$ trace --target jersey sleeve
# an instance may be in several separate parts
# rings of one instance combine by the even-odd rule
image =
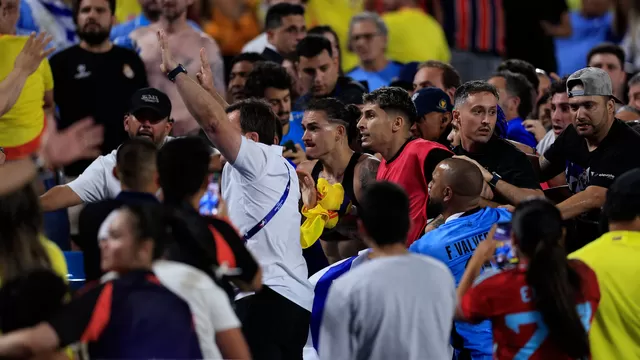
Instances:
[[[259,269],[259,265],[244,244],[244,242],[235,228],[226,220],[219,218],[212,218],[210,223],[212,226],[210,229],[215,240],[218,259],[218,264],[222,264],[227,263],[229,266],[240,270],[239,274],[225,276],[230,279],[236,279],[244,282],[249,283],[253,280]]]
[[[50,318],[47,322],[55,331],[59,340],[59,346],[62,348],[79,341],[96,341],[108,323],[111,310],[111,303],[113,291],[113,283],[110,282],[89,290],[62,307],[55,315]],[[98,313],[105,316],[93,316]]]

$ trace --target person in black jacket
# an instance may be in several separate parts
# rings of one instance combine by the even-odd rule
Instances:
[[[309,89],[309,92],[298,99],[294,105],[293,111],[304,111],[308,103],[315,98],[331,97],[336,98],[346,104],[352,104],[359,105],[363,103],[362,95],[368,91],[363,85],[346,76],[339,76],[339,66],[338,59],[333,52],[331,44],[325,37],[317,35],[309,35],[297,44],[298,67],[301,81],[304,83],[304,88]]]

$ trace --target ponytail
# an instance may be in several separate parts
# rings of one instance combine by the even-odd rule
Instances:
[[[579,358],[588,357],[590,353],[588,335],[582,323],[576,308],[576,296],[581,290],[581,279],[569,264],[564,250],[560,244],[563,233],[561,214],[554,205],[543,199],[537,199],[521,203],[516,209],[513,219],[513,230],[519,248],[529,259],[526,281],[533,291],[535,307],[542,315],[543,319],[549,330],[549,337],[556,347],[564,352],[572,358]]]

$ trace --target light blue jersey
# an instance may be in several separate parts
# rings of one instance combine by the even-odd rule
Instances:
[[[457,218],[449,220],[438,228],[427,233],[412,244],[409,250],[412,252],[430,256],[440,260],[448,266],[452,273],[458,286],[469,260],[478,244],[485,239],[492,226],[499,222],[511,222],[511,213],[505,209],[495,209],[487,207],[471,213],[464,214]],[[452,338],[452,345],[457,349],[463,348],[469,351],[473,359],[492,359],[492,333],[490,320],[475,325],[463,322],[455,322],[455,333]]]

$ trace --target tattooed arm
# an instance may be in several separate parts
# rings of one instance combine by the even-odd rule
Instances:
[[[377,158],[369,155],[363,155],[365,159],[361,158],[361,159],[356,167],[354,174],[354,190],[356,198],[360,199],[365,188],[369,185],[375,182],[380,162]]]

